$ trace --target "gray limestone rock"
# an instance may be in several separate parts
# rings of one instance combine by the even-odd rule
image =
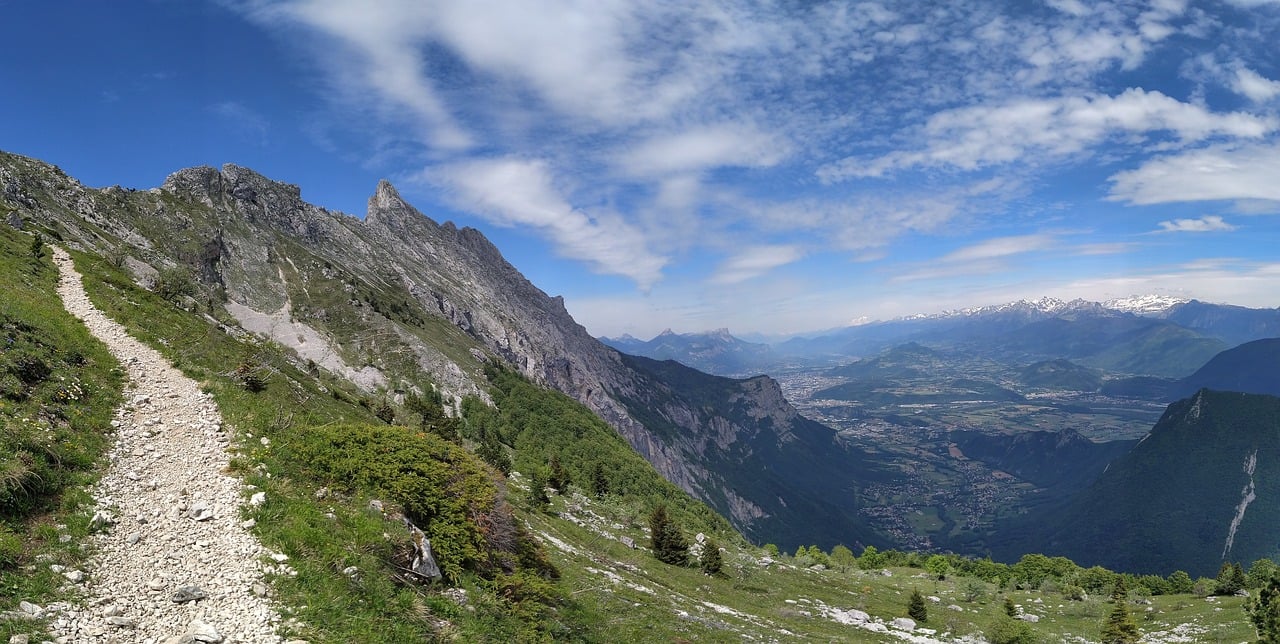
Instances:
[[[432,552],[430,541],[422,531],[406,518],[404,521],[407,528],[410,533],[414,551],[411,568],[414,573],[426,580],[436,580],[442,578],[442,574]]]
[[[170,599],[175,603],[185,603],[204,599],[208,596],[202,589],[196,586],[185,586],[178,589]]]

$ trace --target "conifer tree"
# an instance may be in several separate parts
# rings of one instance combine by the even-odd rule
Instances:
[[[703,573],[710,576],[718,575],[721,571],[723,563],[722,556],[718,543],[712,538],[708,538],[703,545],[703,548],[700,559],[700,567]]]
[[[549,504],[550,500],[546,492],[546,476],[538,469],[534,469],[529,475],[529,498],[531,503],[535,509],[543,509]]]
[[[547,483],[558,492],[562,494],[567,490],[567,486],[571,481],[568,473],[563,466],[557,454],[553,454],[550,459],[549,468],[550,472]]]
[[[506,452],[498,441],[493,432],[488,432],[475,450],[476,455],[505,475],[511,474],[512,464],[510,459]]]
[[[910,597],[907,610],[908,616],[917,622],[927,622],[928,614],[925,599],[918,589],[914,589]]]
[[[1246,611],[1256,631],[1259,644],[1280,644],[1280,575],[1273,575],[1265,585],[1253,596],[1248,601],[1246,605]]]
[[[688,564],[688,544],[679,528],[669,517],[665,504],[659,504],[654,510],[650,517],[651,544],[655,557],[668,564],[684,566]]]
[[[593,466],[591,478],[593,493],[598,497],[602,497],[610,493],[609,481],[603,464],[598,461]]]
[[[1128,610],[1127,593],[1123,577],[1117,579],[1111,598],[1114,605],[1103,626],[1101,639],[1103,644],[1133,644],[1138,642],[1140,636],[1137,626]]]
[[[1008,617],[1017,617],[1017,608],[1011,597],[1005,596],[1003,603],[1003,610]]]
[[[1247,581],[1246,577],[1240,564],[1224,562],[1215,580],[1216,581],[1214,594],[1219,595],[1233,595],[1245,587]]]

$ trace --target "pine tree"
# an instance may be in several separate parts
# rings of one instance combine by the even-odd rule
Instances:
[[[475,451],[476,455],[505,475],[510,474],[512,467],[511,461],[505,450],[498,441],[492,432],[486,434],[485,438],[480,442]]]
[[[1246,604],[1246,611],[1256,631],[1259,644],[1280,644],[1280,575],[1273,575],[1269,580]]]
[[[909,616],[917,622],[927,622],[928,614],[925,599],[918,589],[914,589],[910,597],[907,611]]]
[[[597,461],[593,467],[591,477],[593,493],[598,497],[602,497],[610,493],[610,489],[609,482],[605,468],[603,464]]]
[[[1117,581],[1111,597],[1113,604],[1113,609],[1104,622],[1101,639],[1103,644],[1133,644],[1138,642],[1140,636],[1137,626],[1128,610],[1127,591],[1122,576]]]
[[[712,576],[718,575],[721,571],[723,562],[719,545],[714,539],[708,538],[703,545],[703,549],[700,559],[700,568],[704,574]]]
[[[546,477],[540,470],[534,469],[529,475],[529,498],[532,505],[537,509],[544,509],[549,504],[550,500],[546,492]]]
[[[1219,595],[1233,595],[1245,587],[1247,581],[1246,577],[1240,564],[1224,562],[1216,578],[1215,590],[1214,594]]]
[[[548,479],[548,484],[558,492],[562,494],[567,490],[567,486],[571,481],[568,473],[563,466],[558,456],[553,454],[550,459],[549,467],[550,471]]]
[[[1005,596],[1003,603],[1003,610],[1008,617],[1016,617],[1018,612],[1015,604],[1011,597]]]
[[[688,544],[679,528],[669,517],[665,504],[659,504],[654,510],[650,517],[651,545],[655,557],[668,564],[684,566],[688,564]]]

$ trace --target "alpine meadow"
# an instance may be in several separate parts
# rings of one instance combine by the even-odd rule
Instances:
[[[1063,643],[1280,642],[1280,183],[1280,4],[1274,0],[1162,0],[1008,3],[757,2],[216,0],[2,3],[0,107],[0,643],[780,642]]]

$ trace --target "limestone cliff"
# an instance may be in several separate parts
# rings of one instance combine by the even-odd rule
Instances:
[[[576,398],[612,426],[668,479],[708,502],[750,536],[786,543],[784,526],[805,524],[810,537],[850,542],[871,538],[859,520],[847,471],[858,457],[841,446],[830,430],[799,416],[768,377],[736,380],[637,362],[592,338],[567,312],[561,298],[548,296],[529,281],[477,230],[438,223],[406,203],[389,182],[378,183],[363,220],[304,202],[299,188],[234,165],[192,168],[175,172],[157,190],[87,189],[50,165],[0,152],[0,209],[60,234],[73,245],[128,258],[158,271],[178,266],[196,276],[244,326],[261,330],[305,356],[319,342],[333,362],[316,362],[369,388],[385,387],[393,392],[423,386],[427,377],[451,396],[483,395],[482,360],[497,359],[539,383]]]

